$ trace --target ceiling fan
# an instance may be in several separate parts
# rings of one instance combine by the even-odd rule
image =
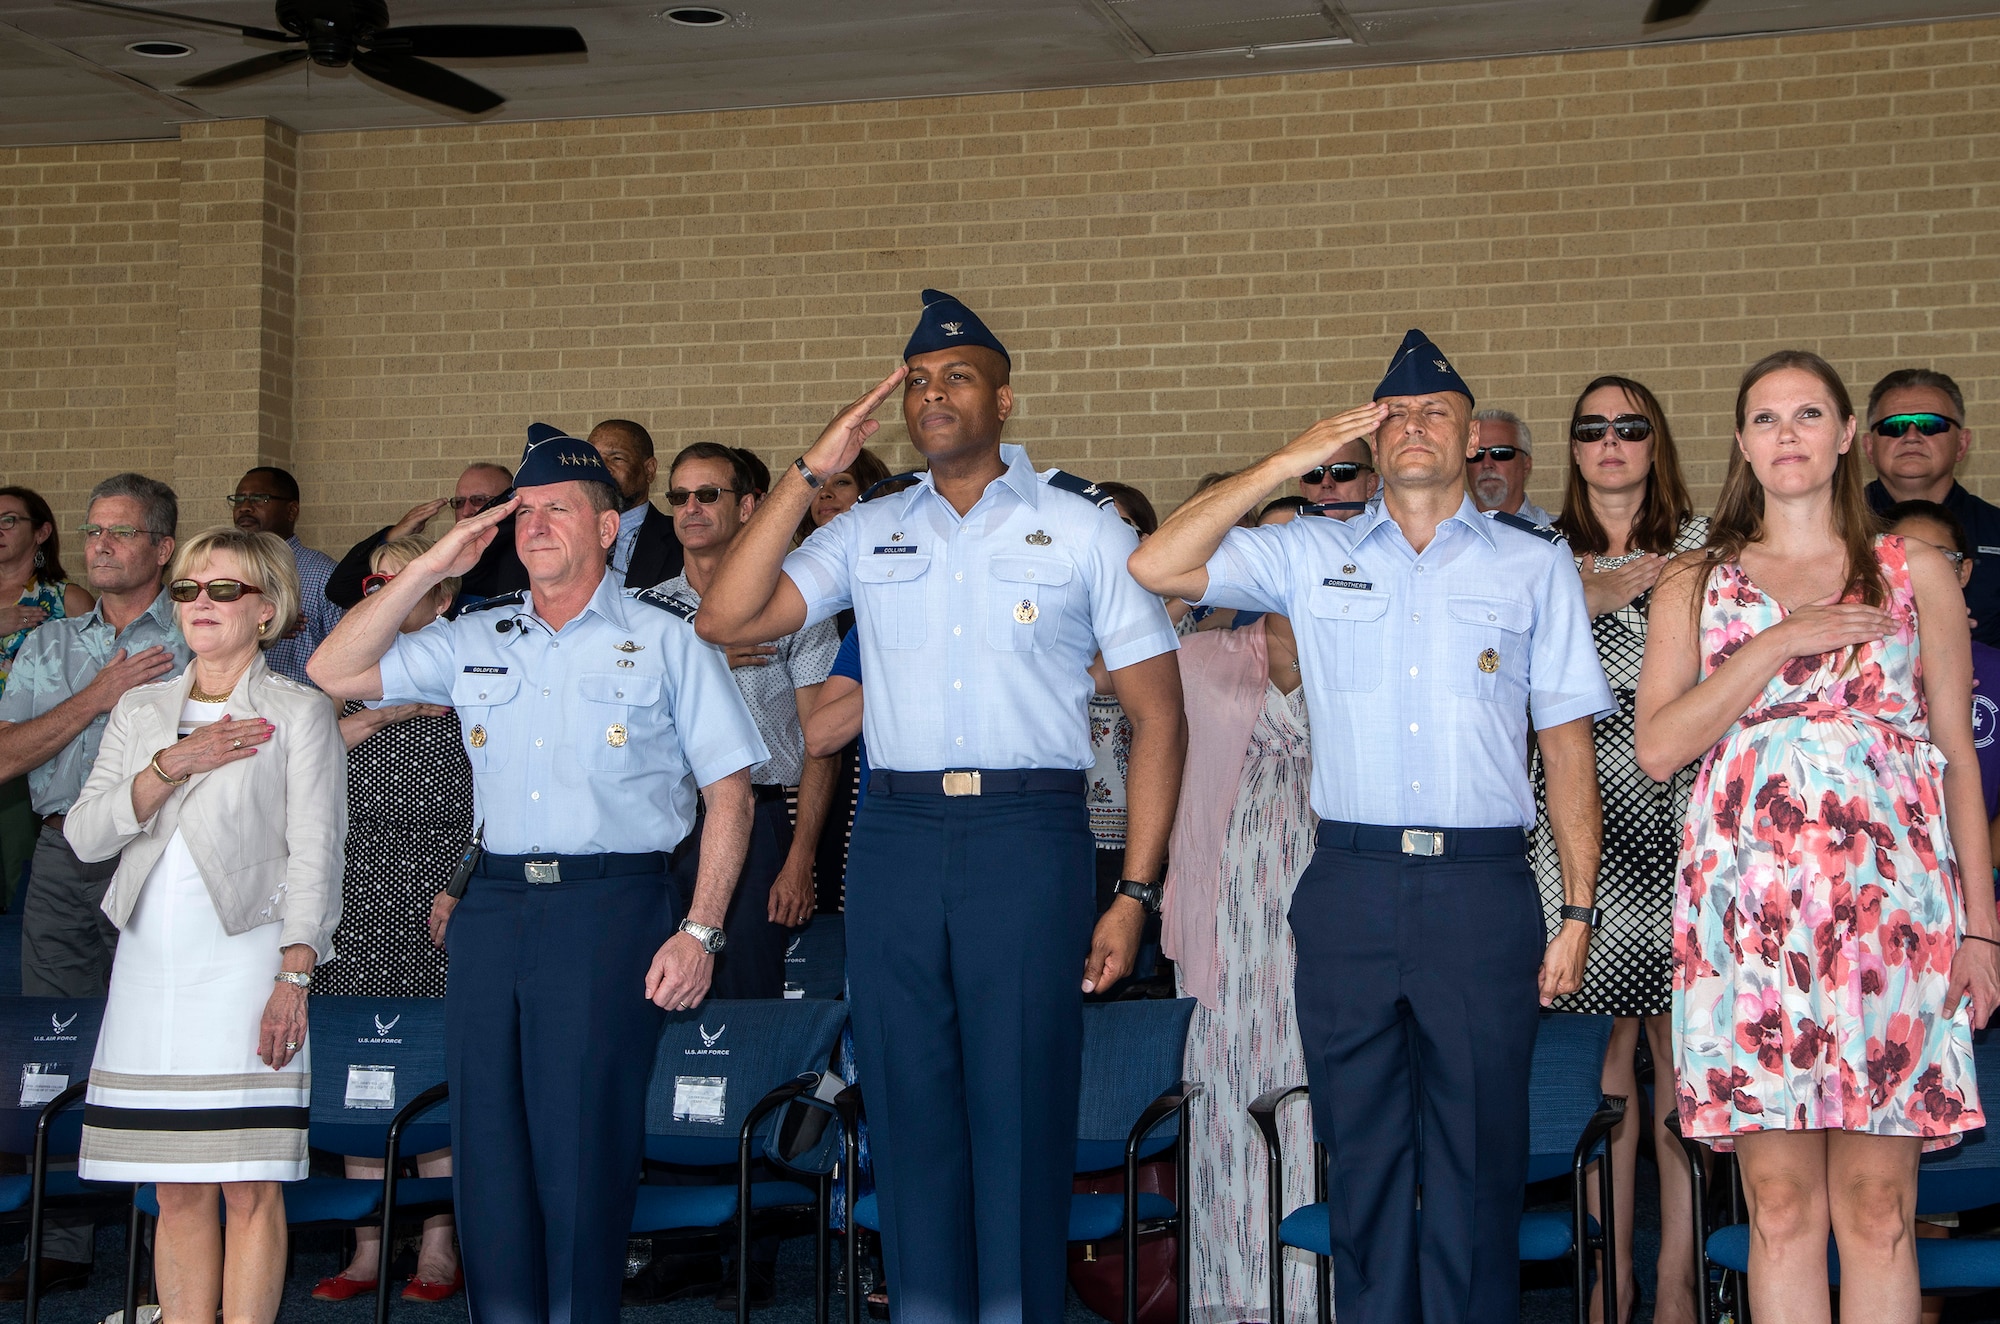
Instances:
[[[428,58],[489,58],[584,53],[588,50],[581,34],[571,27],[476,24],[390,26],[386,0],[276,0],[275,15],[279,30],[240,25],[216,19],[103,0],[69,0],[75,4],[231,31],[251,40],[284,43],[293,48],[250,57],[180,83],[191,90],[222,88],[307,60],[326,69],[351,66],[368,77],[416,97],[469,114],[479,114],[502,105],[504,96],[430,62]]]

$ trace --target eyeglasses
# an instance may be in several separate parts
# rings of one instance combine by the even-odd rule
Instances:
[[[1362,471],[1374,472],[1374,467],[1370,464],[1354,462],[1344,462],[1316,467],[1301,474],[1300,481],[1308,485],[1317,485],[1324,482],[1343,483],[1354,481]]]
[[[475,494],[467,496],[455,496],[448,498],[446,503],[455,513],[466,514],[477,513],[493,501],[493,497]]]
[[[677,509],[685,505],[692,499],[703,505],[711,505],[717,502],[723,493],[739,494],[736,489],[713,486],[703,486],[695,489],[672,489],[665,493],[665,499],[671,507]]]
[[[1900,438],[1913,426],[1924,437],[1935,437],[1960,426],[1960,421],[1935,413],[1908,413],[1887,416],[1874,424],[1872,429],[1877,435],[1887,438]]]
[[[1497,446],[1477,450],[1471,453],[1469,461],[1475,463],[1491,458],[1495,462],[1509,462],[1522,452],[1520,448],[1512,446]]]
[[[364,576],[361,583],[363,596],[370,596],[384,588],[396,577],[395,575],[376,572]]]
[[[1635,443],[1644,442],[1652,436],[1655,427],[1650,419],[1641,414],[1623,414],[1611,419],[1595,415],[1580,416],[1572,425],[1572,440],[1584,444],[1591,444],[1606,440],[1608,436],[1615,436],[1618,441]]]
[[[182,579],[173,581],[167,586],[170,599],[179,603],[193,603],[205,590],[213,603],[227,603],[236,601],[247,594],[262,594],[261,588],[233,579],[220,578],[208,581]]]
[[[11,532],[18,526],[25,523],[33,525],[28,516],[11,513],[0,514],[0,531]]]
[[[129,543],[141,536],[156,538],[166,535],[124,524],[104,526],[93,523],[85,523],[78,526],[75,531],[88,542],[106,536],[122,543]]]
[[[245,494],[230,494],[223,499],[233,508],[240,508],[246,505],[260,508],[266,504],[282,499],[274,495],[262,493],[249,493]]]

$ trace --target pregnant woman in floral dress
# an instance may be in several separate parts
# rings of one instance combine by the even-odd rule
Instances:
[[[1841,1255],[1843,1318],[1915,1322],[1920,1307],[1912,1217],[1919,1154],[1984,1124],[1969,1037],[2000,1001],[2000,939],[1972,732],[1969,628],[1954,574],[1935,548],[1882,534],[1864,502],[1852,407],[1837,373],[1815,354],[1783,350],[1750,368],[1737,395],[1737,445],[1706,550],[1681,558],[1656,588],[1637,704],[1639,763],[1660,778],[1705,752],[1683,836],[1675,919],[1674,1025],[1683,1133],[1739,1154],[1752,1225],[1749,1294],[1760,1324],[1830,1319],[1825,1242],[1831,1230]]]

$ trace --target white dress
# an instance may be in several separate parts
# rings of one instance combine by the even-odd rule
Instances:
[[[177,830],[148,876],[116,950],[108,1001],[87,1091],[79,1176],[109,1182],[301,1181],[307,1174],[307,1128],[310,1096],[309,1043],[284,1068],[274,1071],[257,1057],[260,1022],[282,960],[277,922],[231,936],[225,931],[196,864]],[[181,735],[222,717],[224,705],[188,702],[182,712]]]
[[[1255,721],[1223,844],[1218,891],[1216,1009],[1194,1008],[1183,1073],[1204,1088],[1192,1107],[1190,1188],[1193,1219],[1190,1317],[1199,1324],[1265,1321],[1269,1315],[1266,1148],[1246,1109],[1258,1095],[1274,1087],[1306,1083],[1294,998],[1295,953],[1286,915],[1297,882],[1312,856],[1317,820],[1309,804],[1310,770],[1306,701],[1303,687],[1287,695],[1267,684],[1264,706]],[[1310,1108],[1295,1099],[1280,1114],[1286,1211],[1312,1200]],[[1287,1313],[1301,1321],[1313,1318],[1317,1282],[1309,1257],[1296,1251],[1287,1255]]]

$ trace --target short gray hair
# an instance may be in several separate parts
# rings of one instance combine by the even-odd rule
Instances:
[[[1531,431],[1528,423],[1518,415],[1510,411],[1496,408],[1486,408],[1478,411],[1472,415],[1473,421],[1482,422],[1496,421],[1508,424],[1515,428],[1517,436],[1517,444],[1519,448],[1532,454],[1533,447]]]
[[[157,536],[172,537],[177,532],[178,506],[176,492],[166,483],[133,472],[123,472],[101,481],[90,491],[87,505],[108,498],[128,498],[140,503],[147,531]]]

